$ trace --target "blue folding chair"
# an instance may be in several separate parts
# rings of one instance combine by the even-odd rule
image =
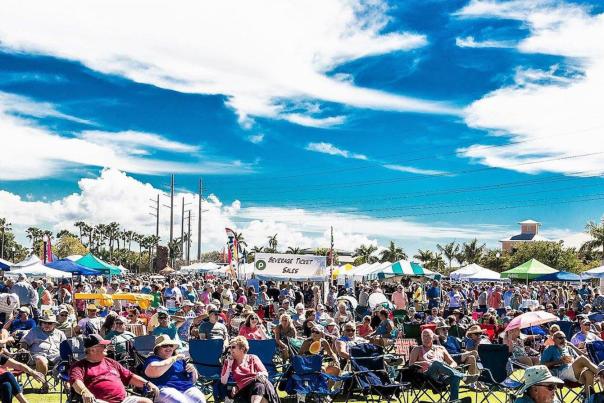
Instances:
[[[597,365],[604,361],[604,341],[594,341],[586,343],[586,349],[589,357],[591,361]]]
[[[507,363],[509,355],[508,345],[488,344],[480,344],[477,349],[480,361],[483,367],[478,380],[488,387],[488,391],[479,391],[483,394],[480,401],[478,396],[479,392],[476,389],[476,402],[488,401],[489,402],[496,401],[504,403],[510,400],[510,396],[519,390],[523,384],[509,377],[507,371]],[[503,401],[495,392],[503,392]]]
[[[561,331],[564,332],[565,335],[568,340],[570,340],[574,334],[575,323],[571,321],[556,321],[551,324],[555,324],[559,326]]]
[[[321,401],[327,397],[338,395],[342,391],[342,387],[330,388],[329,381],[344,383],[349,378],[330,375],[322,372],[323,354],[306,356],[298,355],[292,357],[292,363],[288,375],[285,379],[284,389],[288,395],[303,395],[308,399],[314,398]]]
[[[410,385],[408,384],[399,383],[391,379],[391,378],[386,366],[384,353],[382,347],[368,343],[354,345],[349,347],[349,351],[352,371],[353,384],[349,394],[356,390],[361,392],[365,396],[365,400],[369,402],[369,397],[375,395],[379,396],[379,401],[395,399],[400,402],[403,387]]]
[[[275,358],[278,353],[276,342],[274,339],[269,339],[265,340],[248,340],[249,345],[249,349],[248,353],[257,355],[267,370],[270,379],[273,384],[275,384],[279,382],[285,372],[283,366],[276,365]]]
[[[224,341],[221,339],[212,339],[210,340],[190,340],[189,345],[189,352],[191,359],[191,363],[195,365],[199,375],[198,382],[204,394],[214,396],[215,402],[224,397],[226,393],[226,388],[221,385],[220,380],[222,365],[220,361],[224,350]]]

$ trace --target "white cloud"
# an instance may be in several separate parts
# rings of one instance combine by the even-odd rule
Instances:
[[[325,75],[337,66],[359,58],[409,50],[427,45],[426,36],[407,32],[384,32],[389,22],[384,1],[336,0],[309,2],[298,0],[245,1],[228,0],[211,2],[183,1],[173,6],[160,1],[131,0],[126,4],[118,0],[111,0],[96,4],[72,0],[58,0],[51,3],[26,0],[3,5],[0,15],[0,40],[4,49],[45,54],[77,61],[99,72],[119,75],[135,81],[182,92],[227,95],[228,105],[235,109],[242,124],[249,127],[254,116],[288,118],[283,106],[291,101],[314,100],[340,103],[357,107],[445,114],[459,114],[458,110],[446,104],[368,89]]]
[[[251,135],[247,136],[247,140],[252,143],[255,144],[259,144],[263,142],[264,140],[265,135],[262,133],[258,133],[260,134]]]
[[[311,116],[307,116],[302,114],[285,114],[284,119],[297,124],[304,126],[320,128],[325,128],[334,126],[342,124],[345,120],[345,116],[336,116],[321,118],[315,118]]]
[[[461,38],[461,37],[456,38],[456,46],[463,48],[508,48],[515,47],[514,42],[510,41],[497,41],[493,40],[477,41],[471,36]]]
[[[486,148],[478,145],[459,150],[464,155],[474,158],[484,164],[529,173],[548,171],[567,174],[600,175],[604,172],[604,153],[593,154],[604,150],[604,116],[600,106],[604,103],[604,46],[604,14],[591,15],[581,6],[545,0],[499,2],[474,0],[459,12],[459,16],[468,18],[483,17],[514,19],[524,22],[530,30],[530,35],[518,43],[518,51],[526,53],[542,53],[566,57],[574,71],[570,75],[560,71],[558,64],[542,71],[520,66],[516,72],[514,85],[501,88],[486,95],[469,106],[465,112],[465,122],[472,127],[489,130],[495,134],[509,136],[512,143],[506,146]],[[580,155],[585,157],[567,158]],[[547,162],[536,163],[543,159]]]
[[[306,150],[332,155],[339,156],[346,158],[363,160],[367,160],[367,156],[360,154],[355,153],[345,150],[341,149],[337,147],[332,144],[323,142],[315,143],[310,142],[306,147]]]
[[[425,175],[447,175],[449,174],[445,171],[427,169],[423,169],[409,166],[405,166],[396,164],[384,164],[383,167],[387,169],[403,172]]]
[[[66,168],[78,166],[111,167],[134,173],[153,174],[170,173],[193,173],[210,172],[215,173],[236,172],[243,173],[252,171],[250,166],[239,161],[221,162],[184,162],[155,158],[142,158],[152,150],[169,150],[182,153],[196,151],[196,147],[168,140],[156,134],[132,132],[111,133],[103,132],[84,132],[81,138],[60,135],[38,125],[28,117],[38,117],[51,116],[57,118],[73,120],[77,118],[63,114],[49,104],[37,103],[25,98],[8,95],[0,92],[0,141],[4,157],[0,159],[0,180],[20,180],[49,177]]]
[[[410,244],[429,247],[446,239],[470,239],[475,237],[496,244],[496,240],[511,232],[510,228],[488,225],[477,225],[473,226],[421,223],[396,219],[379,219],[360,214],[275,207],[245,207],[238,201],[225,206],[216,195],[210,195],[204,203],[202,242],[205,250],[221,249],[226,239],[224,228],[228,227],[243,232],[250,247],[266,245],[268,236],[277,233],[280,247],[284,249],[288,246],[309,247],[326,247],[329,243],[331,226],[333,226],[337,248],[351,250],[362,244],[386,244],[391,239],[411,250]],[[80,191],[54,201],[32,201],[6,191],[0,191],[0,216],[5,217],[12,223],[19,238],[25,243],[24,230],[29,226],[39,226],[56,231],[66,228],[78,233],[72,226],[75,221],[82,220],[93,224],[117,221],[125,228],[148,234],[155,233],[155,221],[148,213],[149,199],[155,199],[161,191],[147,183],[143,183],[115,169],[105,169],[98,178],[83,178],[78,183]],[[169,229],[168,208],[160,209],[160,234],[163,243],[167,241]],[[194,193],[177,192],[176,201],[184,197],[195,213],[198,199]],[[175,223],[180,223],[180,209],[175,208]],[[192,221],[192,228],[198,228],[195,217]],[[176,224],[174,233],[180,233],[180,227]],[[198,237],[194,233],[193,246]],[[162,197],[162,204],[166,203],[167,198]]]

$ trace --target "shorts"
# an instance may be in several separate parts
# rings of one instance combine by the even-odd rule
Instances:
[[[557,375],[559,378],[566,381],[577,382],[577,380],[575,376],[574,371],[571,365],[568,366],[560,370]]]
[[[258,380],[254,380],[247,384],[243,389],[238,391],[234,397],[235,402],[247,402],[251,401],[251,396],[262,396],[264,397],[267,393],[266,386],[264,382]]]
[[[49,369],[50,368],[54,368],[61,360],[61,359],[60,355],[54,356],[48,356],[44,354],[40,353],[36,353],[38,354],[33,354],[31,358],[32,358],[29,365],[35,365],[35,361],[36,357],[40,357],[45,358],[48,362]]]

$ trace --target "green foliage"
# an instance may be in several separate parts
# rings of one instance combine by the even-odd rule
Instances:
[[[85,255],[88,253],[88,249],[80,242],[79,238],[73,235],[62,235],[56,243],[52,248],[55,255],[60,258],[64,258],[71,255]]]
[[[510,268],[509,262],[510,256],[508,252],[502,250],[494,249],[490,249],[485,252],[482,256],[479,262],[479,265],[497,272],[501,272],[506,270]]]
[[[377,251],[377,247],[373,245],[362,245],[354,251],[353,257],[355,257],[355,262],[354,260],[355,265],[359,265],[365,263],[374,263],[377,261],[377,257],[373,256],[373,253]]]
[[[576,272],[582,271],[584,268],[581,262],[577,256],[574,248],[564,248],[561,242],[548,242],[541,241],[537,242],[529,242],[523,243],[513,250],[508,260],[506,270],[513,268],[533,258],[555,269]]]
[[[401,247],[396,246],[394,242],[390,241],[388,248],[383,250],[380,254],[380,262],[395,262],[403,259],[407,259],[408,257],[407,255]]]

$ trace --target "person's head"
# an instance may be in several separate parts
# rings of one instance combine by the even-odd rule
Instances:
[[[23,321],[28,319],[30,314],[30,311],[28,307],[20,307],[18,311],[19,315],[19,319]]]
[[[93,318],[97,316],[98,312],[98,307],[94,304],[88,304],[86,309],[87,315],[89,318]]]
[[[363,324],[366,325],[370,325],[371,319],[372,318],[368,315],[365,315],[363,318]]]
[[[216,309],[212,309],[208,311],[208,318],[210,323],[215,323],[218,321],[220,313],[221,313],[220,310]]]
[[[56,326],[57,320],[56,322],[56,317],[53,315],[45,315],[39,319],[40,324],[42,331],[46,333],[50,333],[53,332]]]
[[[467,337],[468,337],[473,340],[477,340],[481,337],[484,332],[484,330],[478,325],[471,325],[466,332]]]
[[[431,348],[433,343],[434,338],[434,334],[432,330],[430,329],[424,329],[421,333],[421,338],[422,344],[424,347]]]
[[[299,315],[304,315],[305,311],[305,308],[303,304],[302,303],[298,303],[295,307],[296,313]]]
[[[115,317],[113,324],[113,330],[118,333],[120,334],[125,332],[126,328],[126,318],[120,315],[119,315]]]
[[[156,338],[153,351],[155,355],[159,357],[164,360],[176,354],[176,351],[178,347],[178,342],[173,340],[167,335],[161,335]]]
[[[437,307],[433,307],[431,310],[431,315],[433,316],[437,316],[438,314],[438,309]]]
[[[280,317],[279,321],[282,327],[287,329],[293,327],[293,325],[291,317],[289,314],[282,314]]]
[[[163,311],[160,311],[157,317],[159,324],[160,327],[168,327],[170,320],[168,313]]]
[[[334,319],[329,319],[327,323],[325,325],[326,330],[328,334],[334,334],[337,325]]]
[[[604,385],[604,363],[601,363],[598,365],[597,374],[601,385]]]
[[[381,320],[385,320],[388,319],[388,310],[384,308],[385,309],[381,309],[378,314]]]
[[[520,391],[520,394],[524,393],[528,395],[533,401],[541,403],[551,403],[555,401],[555,394],[557,386],[565,384],[564,382],[558,378],[553,376],[545,365],[536,365],[526,369],[524,375],[524,385]]]
[[[590,331],[591,330],[591,326],[592,324],[590,320],[586,319],[585,319],[581,321],[581,331],[584,333],[586,333]]]
[[[244,336],[237,336],[230,340],[229,346],[229,350],[234,359],[239,359],[243,357],[247,353],[249,349],[249,344],[247,340]]]
[[[559,330],[560,331],[556,331],[552,336],[555,345],[559,347],[562,347],[566,345],[566,337],[565,333]]]
[[[343,335],[351,339],[355,337],[356,335],[356,328],[354,322],[349,322],[345,323],[342,329],[343,329]]]
[[[252,313],[247,316],[245,321],[244,323],[244,327],[255,328],[260,324],[260,320],[259,316],[255,313]]]
[[[397,284],[397,290],[398,292],[402,292],[403,291],[403,287],[400,283],[398,286]]]
[[[322,304],[318,304],[317,307],[317,311],[319,314],[323,314],[325,312],[325,308]]]
[[[90,334],[83,339],[86,358],[90,361],[94,362],[98,362],[104,359],[106,352],[105,352],[107,345],[111,344],[111,341],[103,339],[100,335],[96,334]]]
[[[68,318],[69,314],[69,310],[65,307],[61,308],[60,308],[58,317],[57,318],[57,322],[60,323],[64,323]]]
[[[311,336],[313,340],[319,340],[323,337],[324,333],[324,327],[318,324],[316,324],[312,327],[311,332]]]
[[[549,334],[553,336],[553,334],[561,330],[558,324],[552,324],[549,328]]]
[[[345,304],[344,303],[340,303],[338,306],[338,309],[340,313],[345,314],[347,309]]]

